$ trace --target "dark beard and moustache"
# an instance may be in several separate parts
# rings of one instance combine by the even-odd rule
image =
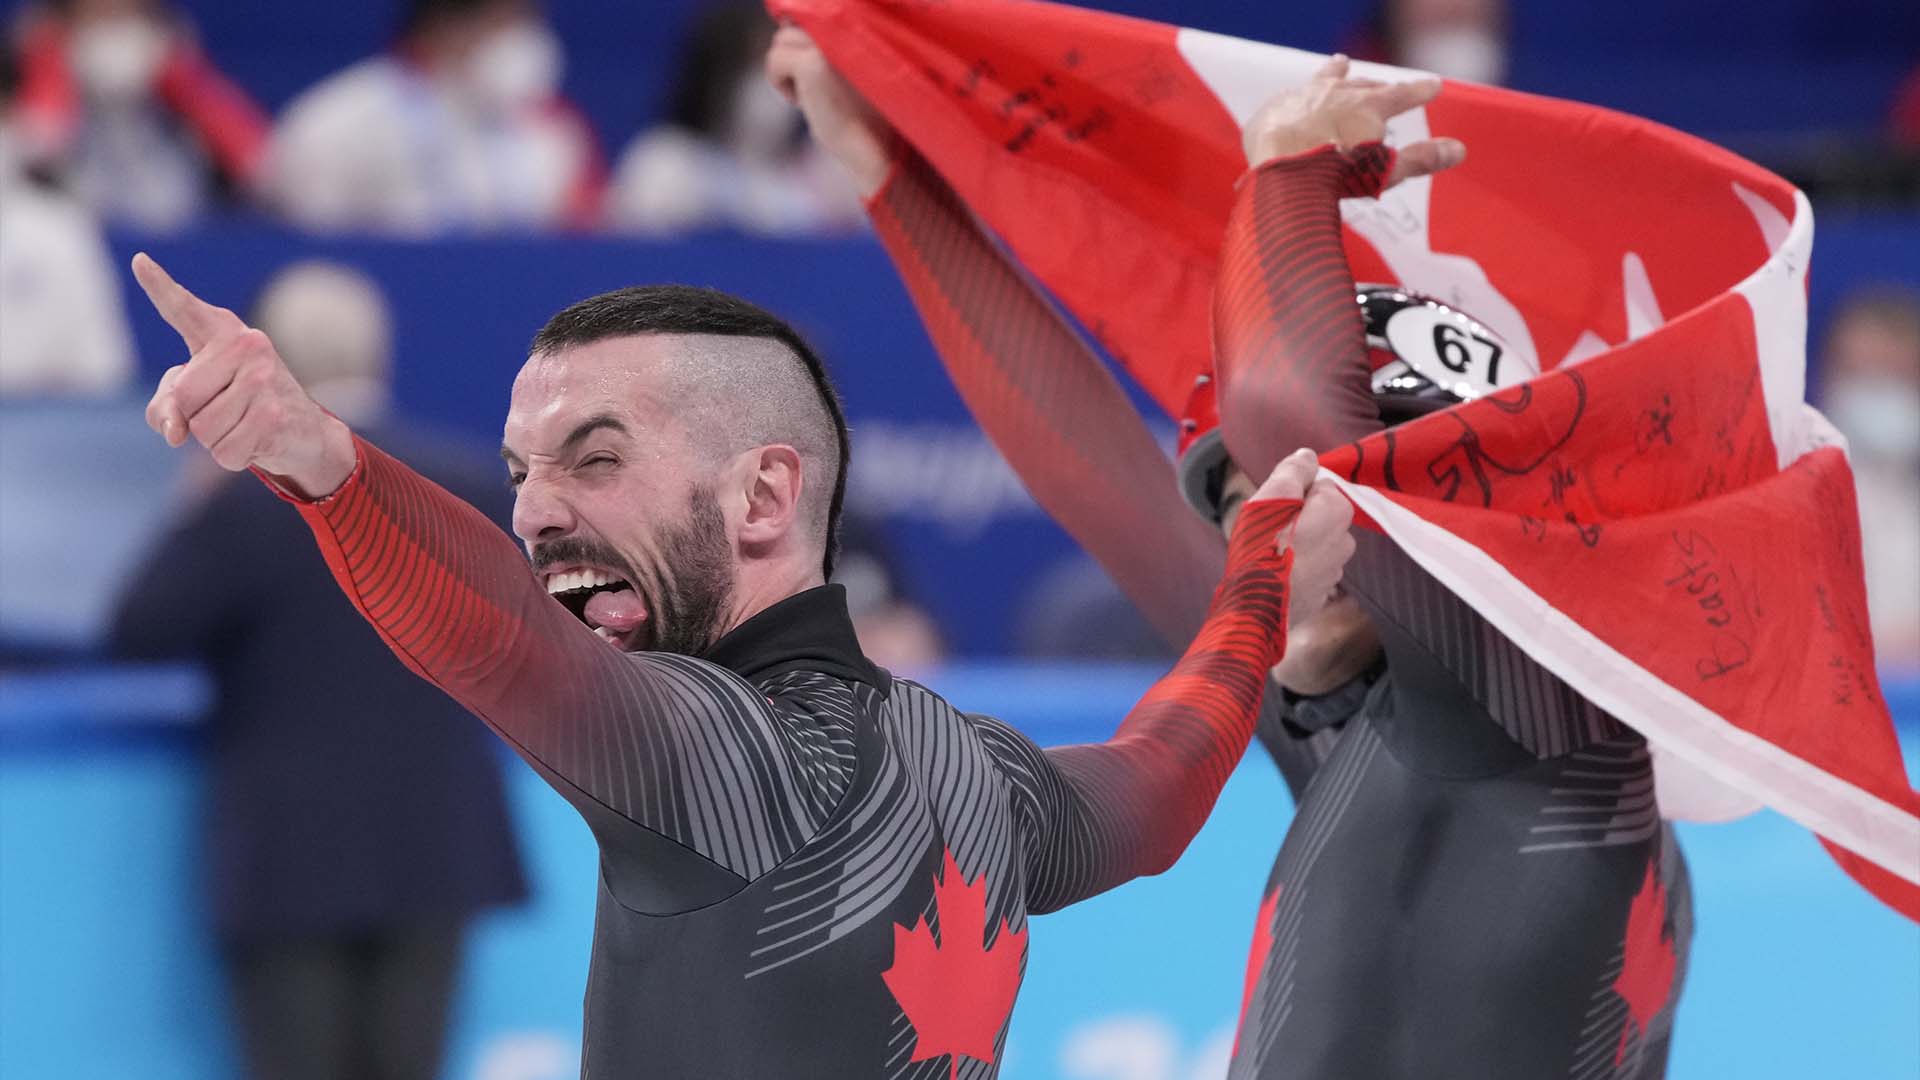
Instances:
[[[695,486],[690,493],[688,510],[683,521],[661,527],[655,537],[660,560],[656,567],[638,568],[606,545],[582,537],[567,537],[536,546],[531,556],[536,573],[559,563],[580,563],[612,569],[638,589],[647,607],[646,649],[692,656],[702,654],[723,635],[733,593],[732,554],[714,489],[710,486]]]
[[[733,593],[732,552],[726,538],[725,522],[712,486],[693,488],[685,522],[663,527],[657,537],[662,562],[647,587],[647,595],[655,602],[655,650],[692,656],[702,654],[723,636]]]

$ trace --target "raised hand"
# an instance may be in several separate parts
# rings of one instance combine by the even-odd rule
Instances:
[[[1304,504],[1289,533],[1278,540],[1281,551],[1290,545],[1294,553],[1290,579],[1289,626],[1301,624],[1323,608],[1342,579],[1345,566],[1356,551],[1350,531],[1354,510],[1347,497],[1331,484],[1316,482],[1317,457],[1311,450],[1300,449],[1281,461],[1248,502],[1270,499],[1299,499]]]
[[[766,58],[766,74],[774,86],[801,109],[812,135],[848,172],[862,200],[874,195],[884,184],[892,166],[896,136],[888,123],[835,71],[807,33],[792,24],[778,28]]]
[[[186,363],[172,367],[163,376],[145,411],[148,424],[172,446],[181,446],[190,437],[202,443],[221,467],[234,471],[258,467],[304,497],[329,495],[351,475],[357,457],[349,429],[306,395],[263,332],[249,328],[233,311],[204,302],[180,284],[143,252],[134,257],[132,271],[158,312],[180,335],[192,356]]]
[[[1398,84],[1348,76],[1350,61],[1343,55],[1335,55],[1304,85],[1279,93],[1254,113],[1243,130],[1243,144],[1251,166],[1276,158],[1295,155],[1329,144],[1345,149],[1384,138],[1388,118],[1429,103],[1440,93],[1443,84],[1437,77]],[[1458,139],[1446,138],[1427,139],[1397,149],[1397,160],[1386,186],[1458,165],[1465,159],[1466,147]]]

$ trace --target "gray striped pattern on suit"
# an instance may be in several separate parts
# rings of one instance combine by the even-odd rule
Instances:
[[[1629,737],[1598,743],[1560,759],[1550,790],[1552,801],[1541,809],[1535,823],[1528,829],[1532,840],[1519,849],[1525,854],[1618,846],[1643,842],[1660,828],[1660,815],[1655,796],[1651,756],[1643,739]]]
[[[1004,918],[1011,933],[1023,927],[1022,878],[1014,870],[1014,834],[1003,825],[1010,813],[1008,789],[987,749],[983,730],[999,732],[999,721],[965,716],[924,687],[898,678],[881,710],[881,732],[896,752],[879,757],[879,773],[868,796],[826,826],[804,853],[773,870],[769,884],[777,899],[766,911],[749,977],[767,972],[836,941],[886,910],[918,872],[919,856],[936,838],[951,852],[964,879],[974,881],[986,873],[988,926],[993,933]],[[930,897],[925,916],[938,933],[938,912]]]
[[[1290,1015],[1296,987],[1294,973],[1305,924],[1305,909],[1315,865],[1328,850],[1330,840],[1353,803],[1369,768],[1384,745],[1371,723],[1348,727],[1327,765],[1313,779],[1310,799],[1304,800],[1283,844],[1277,861],[1286,868],[1272,923],[1272,942],[1262,973],[1247,1004],[1240,1034],[1240,1048],[1234,1057],[1229,1080],[1258,1077]]]
[[[779,708],[739,676],[699,659],[661,653],[635,653],[621,659],[631,667],[618,678],[598,678],[581,684],[580,710],[547,709],[541,723],[515,726],[530,753],[588,795],[633,822],[667,836],[749,881],[769,871],[813,836],[852,779],[852,690],[847,684],[823,678],[806,692],[788,695]]]
[[[1531,658],[1384,536],[1356,529],[1357,552],[1344,577],[1347,588],[1366,601],[1372,615],[1389,620],[1423,646],[1509,736],[1537,758],[1553,758],[1624,733],[1624,727]]]

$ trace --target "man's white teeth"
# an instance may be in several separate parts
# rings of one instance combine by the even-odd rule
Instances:
[[[613,632],[605,627],[594,627],[593,632],[603,640],[612,643],[617,643],[617,639]]]
[[[547,587],[550,594],[557,594],[573,590],[591,588],[611,584],[620,579],[605,571],[596,569],[584,569],[550,575],[547,579]]]

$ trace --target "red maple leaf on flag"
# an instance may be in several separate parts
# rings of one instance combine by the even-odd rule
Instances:
[[[1629,1039],[1637,1034],[1644,1039],[1649,1023],[1668,998],[1676,966],[1674,947],[1665,930],[1666,892],[1656,879],[1654,861],[1649,859],[1645,880],[1631,903],[1624,943],[1623,966],[1612,987],[1627,1005],[1631,1022],[1623,1024],[1620,1041],[1616,1049],[1616,1066],[1624,1061]]]
[[[924,915],[910,928],[896,924],[894,962],[881,976],[916,1030],[916,1045],[910,1061],[921,1061],[951,1054],[950,1078],[957,1078],[960,1055],[992,1063],[997,1037],[1007,1021],[1019,987],[1026,942],[1026,929],[1011,933],[1003,917],[991,947],[985,943],[987,893],[984,870],[974,882],[965,881],[950,851],[943,851],[943,868],[935,883],[934,894],[940,933],[938,942]]]

